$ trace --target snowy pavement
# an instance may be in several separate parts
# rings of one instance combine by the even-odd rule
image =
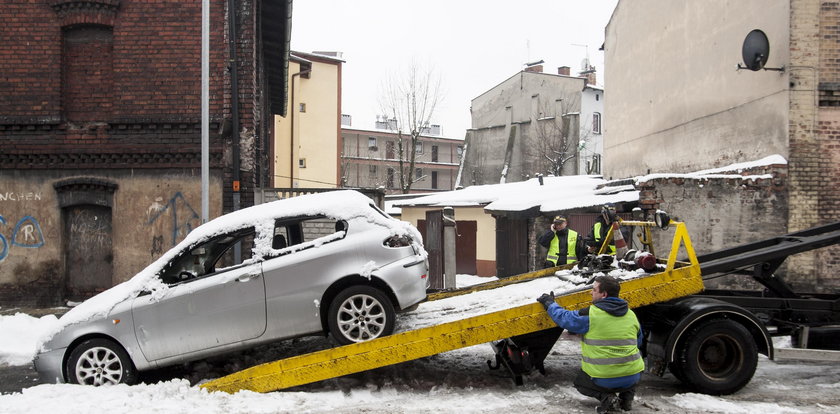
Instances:
[[[334,413],[421,413],[444,412],[475,413],[485,412],[580,413],[594,412],[595,401],[579,394],[572,386],[572,380],[579,367],[579,344],[577,336],[564,334],[546,359],[547,377],[536,373],[526,378],[524,386],[516,387],[503,370],[490,371],[485,361],[494,357],[489,344],[478,345],[396,365],[272,393],[210,393],[199,388],[200,383],[257,364],[333,346],[328,340],[318,337],[298,339],[150,373],[143,378],[149,383],[132,386],[95,387],[61,384],[42,384],[23,389],[20,393],[0,394],[0,413],[87,413],[104,411],[110,413]],[[831,413],[840,412],[840,364],[774,362],[760,355],[758,369],[751,383],[735,395],[718,397],[689,393],[669,374],[662,378],[646,375],[640,384],[633,413]],[[50,316],[38,318],[23,314],[0,316],[0,365],[30,365],[39,332],[49,330],[57,322]],[[422,306],[411,314],[403,316],[399,326],[422,326],[436,314],[445,313],[446,307],[471,307],[480,312],[495,301],[492,294],[485,293],[471,298],[461,298],[433,309]],[[531,302],[545,289],[563,288],[554,280],[521,285],[505,292],[507,303]]]

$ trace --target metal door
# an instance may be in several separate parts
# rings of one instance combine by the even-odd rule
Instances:
[[[477,221],[456,221],[457,240],[456,259],[456,274],[477,275],[476,255],[477,243]]]
[[[89,205],[76,205],[64,208],[64,231],[66,243],[64,249],[66,267],[65,288],[65,298],[74,301],[80,301],[112,287],[113,264],[112,241],[112,213],[109,207]]]
[[[443,268],[443,210],[426,211],[426,232],[424,236],[424,246],[428,253],[429,266],[430,289],[444,289]]]
[[[506,277],[523,273],[528,272],[528,253],[527,220],[510,219],[505,217],[496,217],[496,243],[497,265],[497,273],[498,277]]]

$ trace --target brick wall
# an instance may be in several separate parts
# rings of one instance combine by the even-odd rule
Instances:
[[[840,189],[837,185],[837,106],[840,100],[832,98],[840,88],[837,83],[840,79],[840,63],[836,60],[840,53],[838,21],[840,14],[837,1],[791,0],[791,34],[789,146],[791,211],[788,226],[790,232],[838,220],[837,201],[840,196]],[[790,275],[804,285],[810,285],[821,289],[840,286],[840,280],[833,276],[840,268],[835,258],[840,251],[836,246],[798,255],[787,260]]]
[[[744,171],[743,175],[770,174],[773,178],[752,179],[730,178],[696,179],[678,178],[659,178],[639,184],[640,196],[640,206],[647,211],[648,218],[657,209],[665,210],[676,220],[685,222],[694,248],[698,255],[787,233],[787,223],[789,199],[787,183],[787,167],[782,164],[751,171]],[[711,280],[706,283],[707,287],[722,288],[757,289],[758,285],[746,276],[729,276],[723,278]],[[674,231],[657,231],[653,232],[657,256],[666,257]],[[788,279],[802,289],[810,291],[814,288],[809,285],[803,286],[800,279]],[[787,268],[783,266],[778,273],[784,276]]]

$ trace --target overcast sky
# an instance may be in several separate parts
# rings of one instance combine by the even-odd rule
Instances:
[[[580,70],[582,60],[588,56],[598,70],[598,85],[604,85],[603,54],[599,49],[604,40],[604,31],[618,0],[569,1],[565,0],[431,0],[410,2],[399,0],[296,0],[293,4],[292,49],[303,52],[322,51],[338,51],[343,53],[342,113],[352,115],[352,127],[372,128],[379,109],[378,99],[383,79],[414,61],[430,67],[441,76],[443,93],[441,102],[431,122],[441,125],[444,137],[463,138],[470,125],[470,101],[523,69],[526,62],[545,60],[544,72],[557,73],[558,66],[570,66],[574,75]]]

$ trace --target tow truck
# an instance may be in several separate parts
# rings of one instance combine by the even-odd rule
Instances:
[[[655,256],[651,233],[654,229],[673,230],[673,238],[667,259],[658,258],[645,274],[621,281],[621,295],[635,311],[645,332],[643,349],[648,373],[662,376],[668,371],[697,392],[719,395],[737,392],[749,382],[755,372],[759,352],[773,360],[775,355],[772,337],[776,335],[793,335],[798,346],[809,347],[824,342],[821,338],[834,338],[840,324],[840,295],[794,293],[774,272],[789,255],[840,243],[840,222],[698,256],[695,252],[684,223],[670,220],[666,212],[657,211],[654,221],[621,221],[619,225],[639,228],[642,251]],[[488,342],[496,352],[496,361],[487,361],[490,368],[506,367],[518,385],[534,369],[544,372],[542,360],[559,336],[558,329],[539,303],[531,303],[394,334],[386,337],[297,356],[255,366],[202,384],[206,390],[232,392],[243,390],[269,392],[382,367]],[[577,264],[567,264],[468,287],[430,294],[426,301],[434,301],[542,278],[553,277],[576,268]],[[733,274],[748,273],[767,288],[762,292],[704,290],[703,279]],[[555,301],[566,309],[575,310],[591,305],[591,277],[557,296]],[[612,227],[605,239],[612,240]],[[620,258],[624,265],[633,262]]]

